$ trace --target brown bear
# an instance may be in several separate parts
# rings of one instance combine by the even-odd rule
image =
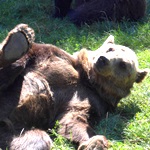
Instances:
[[[2,42],[0,52],[1,56],[0,67],[0,122],[0,147],[3,149],[18,150],[18,146],[21,149],[47,149],[52,147],[52,143],[51,140],[44,131],[51,129],[55,126],[57,120],[59,123],[58,134],[59,134],[78,145],[78,150],[101,149],[107,149],[108,145],[107,139],[101,135],[96,135],[94,128],[108,111],[114,110],[121,98],[125,97],[129,94],[134,82],[139,83],[145,78],[147,71],[138,69],[138,62],[135,53],[127,47],[115,44],[113,36],[108,37],[108,38],[100,48],[95,51],[91,51],[84,49],[72,55],[53,45],[47,44],[42,44],[34,43],[34,31],[26,25],[22,24],[15,27],[8,35],[6,39]]]
[[[145,15],[146,5],[146,0],[75,0],[75,3],[74,10],[71,10],[71,6],[72,0],[55,0],[55,10],[54,17],[62,18],[66,16],[68,16],[71,21],[75,24],[79,26],[85,23],[90,24],[94,22],[95,21],[102,21],[106,20],[117,21],[125,20],[136,21],[140,19]]]

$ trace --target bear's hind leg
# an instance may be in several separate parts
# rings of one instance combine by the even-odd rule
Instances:
[[[0,45],[0,67],[4,67],[14,62],[18,59],[22,57],[30,48],[32,43],[33,43],[34,39],[34,30],[28,27],[28,25],[24,24],[18,24],[14,29],[9,32],[7,37],[5,39]]]
[[[33,129],[28,131],[27,131],[19,136],[18,137],[14,137],[11,143],[10,142],[10,146],[9,149],[12,150],[21,150],[25,149],[30,150],[28,149],[37,150],[49,150],[51,149],[53,144],[52,145],[52,141],[49,136],[46,132],[38,129]]]

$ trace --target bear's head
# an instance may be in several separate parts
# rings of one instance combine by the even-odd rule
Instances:
[[[93,88],[95,88],[99,95],[110,104],[115,107],[121,98],[125,97],[129,94],[132,87],[135,82],[138,83],[142,81],[145,77],[147,73],[147,70],[140,70],[138,67],[138,61],[136,55],[132,50],[127,47],[119,45],[114,44],[114,38],[113,36],[109,36],[108,38],[100,48],[95,51],[90,51],[82,50],[81,52],[82,58],[81,55],[79,59],[82,64],[84,70],[86,70],[88,77],[88,79],[91,84]]]

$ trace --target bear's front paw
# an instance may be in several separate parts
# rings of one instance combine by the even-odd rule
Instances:
[[[0,67],[6,66],[7,65],[15,61],[20,58],[26,53],[27,53],[31,46],[34,41],[35,37],[34,30],[31,28],[27,26],[29,25],[23,24],[19,24],[12,30],[8,33],[8,35],[5,40],[1,43],[0,48]]]
[[[107,150],[108,148],[108,142],[105,136],[100,135],[96,135],[96,136],[91,137],[88,141],[84,142],[79,146],[78,150]]]

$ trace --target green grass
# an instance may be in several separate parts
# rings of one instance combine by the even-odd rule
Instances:
[[[35,30],[36,34],[36,42],[46,43],[50,43],[60,47],[66,50],[67,52],[72,53],[79,50],[84,47],[94,50],[98,48],[110,34],[115,36],[116,43],[124,45],[129,47],[135,51],[139,59],[139,64],[140,68],[150,68],[150,5],[148,0],[148,7],[146,17],[142,20],[136,23],[134,22],[125,22],[121,23],[107,22],[101,22],[92,24],[91,26],[85,25],[80,28],[78,28],[68,21],[64,19],[64,20],[55,19],[51,17],[52,15],[54,3],[50,0],[27,0],[23,1],[19,0],[0,0],[0,40],[2,41],[10,30],[16,25],[20,23],[24,23],[28,24]],[[112,150],[146,150],[150,149],[150,75],[143,81],[145,82],[139,84],[135,84],[130,96],[121,100],[115,113],[111,114],[108,114],[106,118],[98,125],[96,129],[98,134],[102,134],[106,136],[109,140],[111,145],[109,149]],[[55,134],[57,137],[54,142],[54,149],[63,150],[72,150],[76,148],[72,145],[59,135]]]

